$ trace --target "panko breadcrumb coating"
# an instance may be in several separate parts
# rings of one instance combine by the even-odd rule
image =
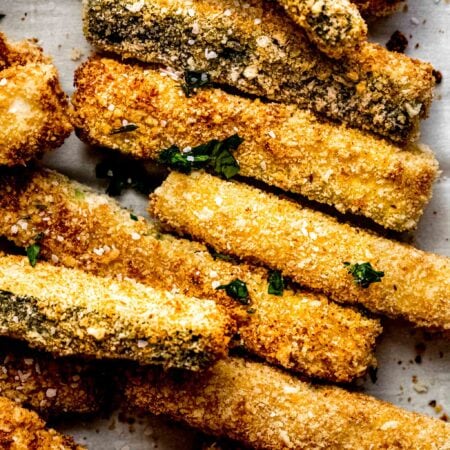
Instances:
[[[432,193],[433,182],[437,176],[438,164],[432,153],[424,146],[412,144],[405,150],[371,134],[340,125],[320,122],[312,113],[300,110],[295,105],[285,105],[241,98],[218,89],[200,89],[188,99],[182,89],[183,80],[175,81],[164,72],[136,64],[125,64],[110,58],[94,57],[78,69],[75,78],[76,91],[72,99],[76,132],[85,142],[118,150],[139,159],[158,159],[160,152],[174,144],[182,149],[206,143],[213,139],[224,139],[236,133],[245,140],[234,154],[240,166],[240,175],[258,179],[282,189],[304,195],[312,200],[334,206],[341,212],[349,212],[366,216],[385,227],[400,231],[415,228]],[[113,130],[119,129],[125,123],[132,123],[137,126],[136,131],[112,134]]]
[[[333,60],[318,52],[303,32],[275,2],[256,0],[241,1],[229,0],[212,1],[206,0],[143,0],[132,4],[127,0],[84,0],[84,32],[89,41],[99,49],[148,62],[164,64],[185,72],[193,71],[204,73],[211,81],[231,86],[245,92],[277,101],[297,104],[332,120],[344,122],[354,127],[365,129],[402,143],[413,140],[417,137],[419,121],[427,116],[435,82],[430,65],[387,50],[376,44],[363,43],[359,50],[340,60]]]
[[[381,237],[369,232],[338,221],[332,217],[241,183],[225,181],[205,173],[197,172],[190,176],[172,172],[160,188],[152,196],[150,211],[167,227],[180,233],[185,233],[214,247],[217,251],[234,254],[244,259],[256,261],[278,270],[302,285],[322,292],[338,302],[363,305],[368,310],[395,318],[402,317],[418,326],[445,331],[450,330],[450,258],[424,252],[407,245]],[[370,263],[374,270],[385,272],[381,282],[375,282],[366,288],[359,286],[349,271],[352,265]]]
[[[0,339],[0,395],[8,398],[33,409],[45,416],[59,417],[64,414],[91,414],[99,411],[103,403],[105,384],[105,376],[95,363],[71,358],[56,358],[49,354],[32,350],[23,344],[15,341]]]
[[[101,276],[127,277],[155,287],[177,291],[189,296],[211,299],[226,307],[229,314],[238,319],[241,341],[247,350],[272,362],[292,370],[333,381],[345,382],[364,374],[369,366],[375,364],[373,349],[377,337],[381,331],[378,321],[367,318],[355,311],[337,305],[323,296],[302,290],[294,293],[287,288],[282,296],[268,295],[268,271],[244,264],[236,264],[220,259],[220,255],[212,256],[204,245],[162,234],[143,218],[133,216],[115,201],[51,171],[40,170],[15,176],[6,175],[0,179],[0,191],[4,194],[0,198],[0,232],[21,247],[29,247],[37,233],[43,235],[40,244],[42,257],[56,263],[85,270]],[[250,305],[242,305],[216,288],[236,279],[242,279],[248,286]],[[129,236],[141,237],[135,240]]]
[[[450,448],[450,425],[436,419],[403,410],[393,405],[359,393],[351,393],[337,387],[312,385],[264,364],[236,358],[231,358],[221,361],[200,376],[177,372],[172,374],[156,370],[142,371],[129,377],[126,394],[130,404],[153,414],[161,414],[199,429],[209,434],[231,438],[257,449],[301,449],[305,450],[326,449],[370,450],[375,449],[442,450]]]
[[[361,43],[366,40],[367,34],[367,27],[356,6],[349,0],[277,0],[284,8],[293,21],[303,28],[311,41],[324,53],[333,58],[340,58],[345,54],[356,50]]]
[[[5,256],[0,258],[0,335],[27,341],[31,347],[42,349],[59,356],[80,355],[98,358],[130,359],[143,364],[160,364],[165,366],[199,370],[227,353],[231,330],[230,321],[213,301],[199,300],[147,287],[132,281],[117,281],[93,276],[79,270],[53,266],[45,262],[40,262],[33,268],[28,259],[20,256]]]
[[[69,120],[69,107],[67,99],[60,86],[57,71],[50,57],[44,55],[42,49],[30,41],[24,41],[16,44],[8,43],[5,36],[0,32],[0,116],[1,120],[0,135],[0,165],[12,166],[25,164],[32,158],[41,156],[43,152],[60,146],[72,131],[72,127]]]
[[[358,8],[362,14],[366,17],[381,17],[386,16],[398,10],[399,10],[400,6],[407,2],[404,0],[351,0]]]
[[[0,448],[11,450],[82,450],[86,447],[78,446],[71,437],[62,435],[53,429],[46,428],[44,422],[35,412],[29,411],[19,406],[14,402],[4,397],[0,397]]]

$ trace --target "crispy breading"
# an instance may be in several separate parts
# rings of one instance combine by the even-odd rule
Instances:
[[[344,382],[364,374],[369,366],[375,363],[373,352],[375,340],[381,331],[378,321],[366,318],[356,311],[338,306],[324,297],[304,291],[293,292],[287,289],[280,297],[268,294],[267,270],[244,264],[235,264],[213,257],[204,245],[162,234],[142,217],[135,220],[112,199],[96,193],[54,172],[41,170],[30,174],[6,175],[0,179],[0,210],[2,217],[0,232],[21,247],[29,247],[37,234],[43,234],[40,244],[42,257],[69,267],[75,267],[103,276],[116,276],[133,278],[140,282],[164,289],[176,290],[186,295],[211,299],[226,307],[229,313],[238,319],[242,343],[248,351],[286,368],[329,380]],[[247,284],[251,305],[241,305],[216,287],[239,278]],[[138,240],[129,239],[134,233],[142,237]]]
[[[98,412],[103,403],[105,384],[105,376],[95,363],[71,358],[55,358],[49,354],[32,350],[23,344],[16,341],[1,339],[0,344],[0,395],[8,398],[33,409],[45,416],[60,416],[64,414],[89,414]]]
[[[125,392],[130,404],[153,414],[162,414],[216,436],[225,436],[242,442],[256,449],[350,449],[367,450],[375,449],[443,450],[450,448],[450,425],[436,419],[403,410],[393,405],[359,393],[351,393],[337,387],[318,386],[305,382],[262,363],[251,362],[236,358],[229,358],[218,363],[200,376],[177,372],[171,374],[156,370],[142,371],[131,375]]]
[[[237,182],[228,182],[198,171],[190,176],[172,172],[160,188],[152,196],[150,211],[169,228],[187,234],[212,246],[218,251],[231,253],[248,260],[257,261],[282,272],[304,286],[321,291],[337,302],[354,304],[359,303],[371,311],[393,317],[403,317],[418,326],[445,331],[450,329],[450,258],[418,250],[411,246],[381,237],[369,232],[338,221],[334,218],[291,201]],[[369,262],[375,270],[385,272],[381,282],[371,284],[368,288],[360,287],[349,272],[346,262],[352,264]]]
[[[360,44],[366,40],[367,36],[367,26],[360,14],[356,5],[349,0],[277,0],[284,8],[293,21],[303,28],[311,41],[324,53],[333,58],[340,58],[345,54],[356,50]]]
[[[365,215],[383,226],[400,231],[415,228],[432,193],[432,186],[437,174],[438,164],[432,153],[424,146],[410,144],[407,151],[371,134],[340,125],[320,122],[313,114],[293,106],[245,99],[214,88],[202,89],[189,98],[184,95],[181,85],[184,81],[176,81],[157,70],[135,64],[125,64],[110,58],[95,56],[78,69],[75,78],[76,91],[72,99],[74,110],[74,123],[78,134],[85,142],[115,149],[139,159],[157,159],[162,150],[174,144],[183,149],[205,143],[213,139],[224,139],[237,132],[244,140],[234,155],[240,166],[240,175],[257,179],[285,190],[301,194],[313,200],[335,206],[339,211]],[[138,129],[132,132],[112,134],[113,130],[120,128],[125,121],[137,125]]]
[[[1,120],[0,135],[0,165],[12,166],[25,164],[32,158],[41,156],[45,151],[59,147],[73,130],[69,118],[69,105],[67,99],[60,86],[57,71],[50,57],[43,54],[42,49],[29,40],[15,44],[8,43],[4,35],[0,32],[0,116]]]
[[[398,10],[399,10],[400,6],[405,4],[407,2],[404,0],[351,0],[358,8],[363,15],[367,17],[382,17],[390,14]]]
[[[359,50],[340,60],[333,60],[320,53],[309,41],[301,29],[293,23],[277,3],[258,0],[242,2],[223,0],[212,2],[208,0],[193,0],[188,3],[181,0],[144,0],[132,8],[128,0],[84,0],[84,31],[88,40],[98,48],[148,62],[165,64],[182,71],[206,72],[211,81],[235,87],[244,92],[266,97],[272,100],[297,104],[328,118],[371,131],[402,143],[416,138],[420,119],[427,116],[435,82],[430,65],[387,50],[376,44],[364,43]]]
[[[79,270],[53,266],[45,262],[39,262],[35,267],[31,266],[27,258],[16,256],[0,257],[0,335],[27,341],[30,346],[48,351],[60,356],[83,355],[98,358],[130,359],[145,364],[161,364],[167,367],[176,367],[198,370],[226,354],[231,332],[231,323],[220,307],[211,301],[194,299],[145,286],[132,281],[121,281],[97,277]]]
[[[86,448],[76,444],[74,440],[70,437],[62,435],[53,429],[46,428],[44,422],[35,412],[29,411],[19,406],[14,402],[4,397],[0,397],[0,448],[11,450],[81,450]]]

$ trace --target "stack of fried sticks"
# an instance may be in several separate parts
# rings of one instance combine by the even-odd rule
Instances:
[[[252,448],[383,448],[438,449],[450,446],[449,425],[325,383],[349,383],[376,366],[375,343],[382,330],[376,315],[407,319],[412,325],[448,334],[450,330],[450,261],[343,222],[281,194],[280,190],[301,195],[345,213],[360,215],[389,230],[414,230],[430,198],[439,167],[431,150],[416,141],[420,119],[428,115],[434,83],[431,66],[366,42],[367,27],[362,16],[389,13],[397,2],[330,0],[231,1],[177,0],[84,0],[84,34],[97,49],[142,61],[122,61],[117,57],[94,55],[75,74],[76,91],[70,106],[60,88],[50,59],[31,41],[13,45],[0,35],[0,115],[7,125],[0,148],[1,234],[27,255],[0,255],[0,335],[13,340],[0,343],[4,357],[0,387],[6,420],[0,421],[13,435],[21,425],[8,423],[9,398],[47,415],[95,413],[105,405],[104,360],[116,360],[115,389],[122,391],[129,405],[181,421],[214,436],[229,438]],[[61,144],[73,127],[81,139],[90,144],[107,147],[140,160],[153,160],[175,169],[151,196],[149,211],[159,224],[140,218],[111,199],[56,172],[31,164],[29,168],[14,168]],[[43,439],[41,448],[76,448],[72,441],[44,429],[40,418],[26,416],[28,433],[6,439]],[[259,188],[246,184],[253,179],[265,184]]]

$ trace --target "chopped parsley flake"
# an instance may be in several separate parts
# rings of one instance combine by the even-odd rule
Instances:
[[[0,21],[1,21],[7,16],[5,14],[0,13]]]
[[[130,213],[130,219],[134,221],[138,221],[138,217],[132,213]]]
[[[78,189],[75,189],[75,197],[79,199],[83,199],[85,198],[85,194],[82,190]]]
[[[211,85],[210,75],[207,73],[192,71],[186,71],[184,77],[184,82],[181,86],[186,96],[186,97],[190,97],[194,91],[198,88],[207,87]]]
[[[360,264],[358,263],[352,264],[348,262],[344,262],[344,266],[348,267],[348,273],[352,275],[357,285],[363,288],[367,288],[373,283],[377,282],[381,282],[384,276],[384,272],[375,270],[372,266],[370,262]]]
[[[36,266],[37,262],[40,252],[41,249],[39,245],[35,243],[26,248],[26,251],[30,265],[34,268]]]
[[[133,123],[131,123],[126,125],[125,125],[118,128],[114,128],[110,133],[110,135],[114,135],[124,133],[130,132],[134,131],[139,128],[139,126]]]
[[[250,305],[249,294],[246,283],[239,279],[235,279],[235,280],[226,285],[222,285],[216,288],[218,290],[225,290],[228,296],[238,301],[244,305]]]
[[[240,169],[239,165],[232,153],[241,145],[244,139],[235,134],[222,141],[214,139],[207,143],[197,146],[186,152],[181,151],[179,147],[174,145],[169,148],[162,151],[159,156],[159,162],[165,164],[174,169],[184,173],[188,174],[193,170],[204,168],[209,168],[217,174],[229,179],[239,173]]]
[[[284,280],[282,275],[280,271],[271,271],[269,275],[268,281],[269,283],[268,289],[268,293],[271,295],[281,296],[283,295],[284,287]]]

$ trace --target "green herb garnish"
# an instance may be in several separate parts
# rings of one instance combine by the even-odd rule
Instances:
[[[111,157],[106,159],[98,164],[95,169],[97,178],[106,179],[110,182],[105,192],[111,196],[117,196],[121,195],[122,191],[127,188],[132,188],[140,192],[145,195],[149,195],[155,187],[155,181],[142,164],[137,161],[133,160],[115,157]]]
[[[284,280],[282,275],[280,271],[271,271],[268,278],[269,285],[268,288],[268,293],[271,295],[281,296],[283,295],[284,287]]]
[[[240,146],[243,140],[239,135],[235,134],[222,141],[214,139],[207,143],[197,146],[186,152],[181,151],[179,147],[174,145],[169,148],[162,151],[159,155],[159,162],[165,164],[174,169],[184,173],[188,174],[193,170],[204,168],[209,168],[219,175],[229,179],[239,173],[240,169],[239,165],[232,153]]]
[[[130,219],[134,221],[138,221],[138,217],[132,213],[130,213]]]
[[[26,251],[30,265],[34,268],[36,266],[37,262],[40,252],[41,249],[39,245],[35,243],[26,248]]]
[[[44,233],[40,232],[34,238],[34,244],[31,245],[26,248],[26,251],[30,265],[35,268],[41,249],[39,243],[43,238],[44,237]]]
[[[381,282],[384,276],[384,272],[375,270],[369,262],[360,264],[358,263],[352,264],[348,262],[344,262],[344,266],[348,267],[348,273],[354,277],[355,283],[359,286],[363,288],[367,288],[373,283],[377,282]]]
[[[85,198],[85,194],[82,190],[78,189],[75,189],[75,197],[79,199],[83,199]]]
[[[0,13],[0,21],[4,19],[6,16],[5,14]]]
[[[132,123],[113,129],[110,133],[110,135],[114,135],[124,133],[130,132],[134,131],[139,128],[139,126],[133,123]]]
[[[185,93],[186,97],[190,97],[192,93],[195,89],[210,86],[211,82],[210,77],[208,73],[192,71],[187,71],[184,75],[184,83],[182,83],[181,87]]]
[[[249,294],[246,283],[239,279],[235,279],[235,280],[226,285],[222,285],[216,288],[218,290],[222,289],[232,298],[238,301],[244,305],[250,305]]]

